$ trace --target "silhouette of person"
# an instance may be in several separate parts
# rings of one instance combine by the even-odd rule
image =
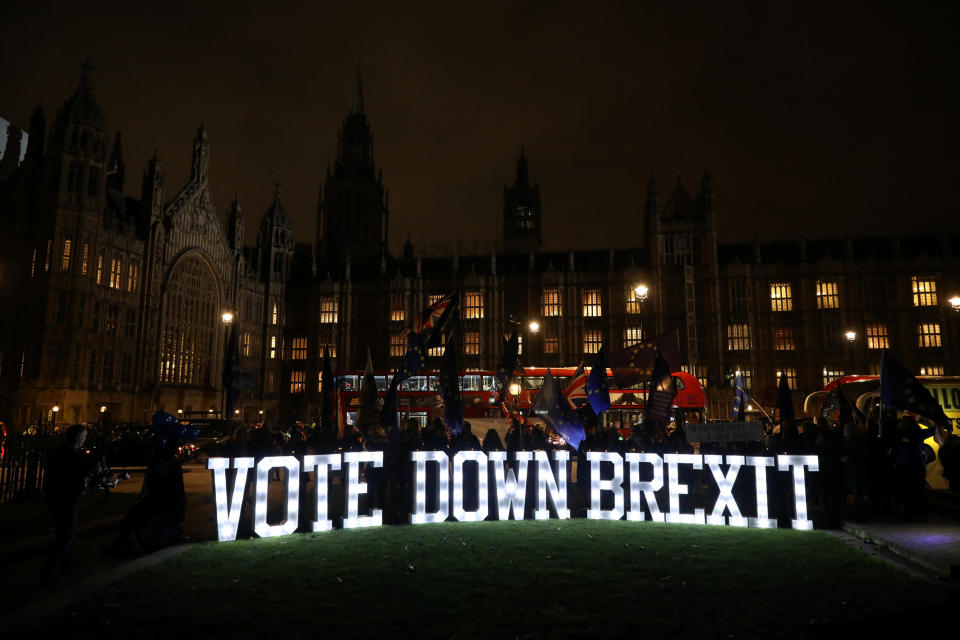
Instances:
[[[57,576],[62,577],[63,563],[68,554],[76,532],[80,502],[87,483],[88,471],[81,451],[87,436],[87,429],[78,423],[68,428],[61,444],[55,449],[48,464],[45,479],[45,498],[54,525],[55,537],[54,546],[41,574],[41,584],[47,584]]]

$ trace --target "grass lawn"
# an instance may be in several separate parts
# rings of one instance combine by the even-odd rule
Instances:
[[[48,622],[51,627],[113,637],[259,637],[298,638],[348,635],[378,637],[542,637],[640,634],[646,637],[799,637],[815,618],[835,626],[877,615],[882,622],[918,609],[935,610],[958,593],[956,587],[923,583],[821,531],[763,530],[614,521],[549,520],[393,526],[221,543],[205,543],[92,594]]]

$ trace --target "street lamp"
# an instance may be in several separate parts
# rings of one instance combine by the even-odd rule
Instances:
[[[847,340],[852,343],[856,340],[857,335],[855,331],[850,330],[844,333]]]
[[[640,331],[640,339],[643,340],[643,318],[644,304],[648,297],[649,289],[646,285],[641,283],[636,285],[633,290],[635,297],[639,304],[639,309],[640,323],[639,327]]]
[[[536,333],[538,332],[540,327],[539,323],[535,320],[531,320],[528,324],[528,328],[531,333]]]
[[[102,414],[106,412],[107,410],[107,406],[105,405],[101,405],[99,409],[100,413]]]
[[[56,424],[57,414],[59,413],[60,409],[59,405],[54,405],[52,408],[53,418],[53,422],[52,426],[54,431],[56,430]]]
[[[960,296],[952,296],[948,301],[951,305],[954,311],[960,312]]]
[[[225,334],[224,351],[225,357],[223,358],[224,376],[226,375],[227,357],[230,348],[229,344],[230,340],[230,333],[231,325],[234,319],[234,315],[232,311],[228,310],[224,310],[221,315],[221,318],[225,328]],[[222,391],[222,409],[221,418],[226,421],[227,401],[227,389],[225,384]],[[213,413],[212,408],[210,413]]]
[[[228,310],[223,312],[221,316],[222,321],[226,326],[232,323],[234,318],[234,314]]]

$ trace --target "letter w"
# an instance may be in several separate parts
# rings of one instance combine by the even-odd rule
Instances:
[[[498,519],[503,520],[510,519],[511,509],[513,519],[524,519],[524,514],[528,464],[533,456],[532,452],[522,451],[515,452],[514,456],[517,462],[517,473],[515,474],[513,469],[504,470],[506,458],[506,452],[490,451],[487,458],[494,466],[496,490],[498,506]]]

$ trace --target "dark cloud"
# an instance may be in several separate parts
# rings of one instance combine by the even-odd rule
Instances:
[[[281,179],[298,240],[314,241],[317,189],[335,152],[337,131],[350,103],[354,59],[362,58],[366,108],[374,131],[376,156],[391,194],[391,245],[395,250],[410,233],[415,242],[456,241],[468,243],[500,234],[503,183],[510,180],[520,144],[526,146],[532,177],[541,184],[546,245],[551,248],[636,244],[641,240],[644,187],[652,171],[668,191],[679,173],[692,189],[706,166],[714,176],[723,238],[891,232],[907,221],[927,228],[953,221],[960,201],[957,81],[956,5],[892,6],[846,3],[686,4],[523,2],[444,3],[36,2],[6,8],[0,36],[3,69],[0,114],[25,126],[34,103],[42,100],[49,117],[77,84],[80,63],[88,54],[95,64],[94,84],[111,129],[124,132],[129,193],[139,193],[138,174],[155,147],[159,150],[170,196],[188,176],[192,135],[200,120],[209,126],[212,148],[211,180],[221,211],[238,191],[248,215],[251,243],[257,219],[270,203],[274,180]]]

